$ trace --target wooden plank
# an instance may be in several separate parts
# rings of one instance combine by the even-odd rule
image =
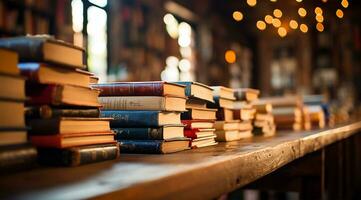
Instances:
[[[73,199],[96,198],[105,199],[113,197],[120,197],[124,199],[140,199],[145,197],[149,199],[189,199],[190,195],[194,199],[205,199],[217,197],[258,179],[272,172],[298,158],[321,148],[326,145],[351,135],[361,128],[361,121],[321,131],[290,133],[280,133],[272,138],[266,138],[258,137],[236,142],[222,143],[216,146],[166,155],[136,155],[122,154],[119,160],[94,164],[73,168],[44,168],[2,177],[0,179],[0,197],[5,197],[31,199]],[[310,143],[316,141],[314,145]]]

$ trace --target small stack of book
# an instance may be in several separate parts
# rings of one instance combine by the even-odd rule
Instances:
[[[211,146],[217,144],[215,140],[216,136],[214,132],[214,122],[216,118],[216,113],[217,109],[207,108],[207,103],[213,103],[213,90],[208,86],[200,83],[194,82],[178,82],[177,83],[186,86],[185,93],[188,98],[186,103],[186,107],[187,111],[181,114],[182,123],[186,125],[184,132],[185,136],[191,139],[190,148],[197,148]]]
[[[172,153],[189,149],[189,139],[183,136],[184,127],[181,123],[180,115],[186,110],[186,106],[185,87],[181,85],[167,82],[157,81],[152,82],[121,82],[97,84],[92,85],[92,87],[101,90],[99,100],[102,105],[101,116],[114,118],[111,122],[111,128],[116,133],[115,137],[119,144],[121,153],[149,153],[153,154],[164,153]]]
[[[85,58],[85,54],[84,50],[67,43],[60,41],[48,36],[27,36],[0,40],[0,46],[5,47],[18,52],[20,61],[19,67],[21,74],[27,78],[25,91],[27,98],[26,104],[28,107],[26,113],[27,123],[30,128],[29,132],[31,141],[38,149],[39,161],[44,164],[73,166],[78,165],[112,159],[115,159],[119,154],[119,149],[114,139],[114,133],[110,130],[109,119],[104,119],[98,118],[99,114],[99,104],[98,99],[99,91],[89,88],[91,74],[82,70],[85,68],[84,62]]]
[[[233,114],[233,118],[237,120],[240,120],[239,126],[239,130],[242,138],[251,137],[254,129],[253,119],[254,121],[256,111],[252,104],[252,102],[256,101],[259,97],[259,90],[254,89],[250,88],[237,88],[239,89],[234,89],[234,93],[236,98],[236,101],[234,105]]]
[[[273,108],[271,104],[266,102],[261,99],[259,99],[259,100],[252,103],[252,104],[256,111],[256,114],[254,122],[254,129],[253,133],[256,134],[260,134],[266,136],[273,136],[276,132],[276,126],[274,121],[274,117],[272,113]]]
[[[334,117],[332,113],[330,111],[330,107],[326,100],[326,98],[322,95],[304,95],[303,97],[303,101],[306,109],[308,110],[310,121],[311,126],[314,126],[318,128],[323,128],[326,124],[329,125],[334,125]],[[316,122],[313,120],[317,119],[317,115],[319,116],[319,120],[323,120],[321,119],[324,118],[324,125],[321,121],[319,124],[316,120]],[[324,113],[323,116],[314,112],[318,112],[319,109],[320,111],[320,107]]]
[[[29,167],[35,163],[37,152],[35,148],[28,144],[24,116],[25,108],[24,110],[25,92],[25,79],[20,76],[20,72],[17,66],[18,62],[18,53],[4,49],[0,49],[0,110],[1,114],[0,123],[0,173],[23,169],[24,168]]]
[[[321,105],[306,105],[308,106],[304,106],[307,108],[309,119],[311,125],[311,129],[316,128],[324,128],[326,124],[326,117],[323,109]]]
[[[273,109],[272,113],[274,117],[274,120],[278,130],[300,130],[305,129],[303,128],[307,126],[307,120],[303,116],[303,112],[305,112],[305,110],[303,110],[303,104],[301,99],[297,96],[289,96],[285,97],[275,97],[265,98],[261,100],[264,101],[271,103],[273,107]]]
[[[217,120],[215,123],[216,134],[217,136],[216,141],[235,141],[241,139],[241,135],[239,129],[240,120],[233,120],[233,111],[235,98],[233,89],[220,86],[213,86],[213,97],[216,104],[209,104],[213,107],[218,109],[216,114]]]

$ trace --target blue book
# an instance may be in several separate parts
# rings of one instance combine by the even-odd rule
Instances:
[[[172,153],[181,151],[189,149],[190,142],[190,138],[186,138],[182,137],[184,138],[177,138],[170,140],[120,140],[119,143],[120,148],[120,152],[125,153],[151,154],[159,154]]]
[[[102,110],[100,116],[114,119],[110,121],[110,125],[112,128],[121,127],[160,127],[166,125],[181,124],[180,117],[180,113],[176,112],[172,112],[150,111],[133,111],[113,110]]]
[[[189,97],[200,99],[210,102],[214,102],[213,99],[213,89],[210,87],[206,85],[196,82],[192,82],[188,81],[184,82],[180,81],[182,82],[174,82],[174,83],[186,86],[185,91],[186,96]]]
[[[115,133],[115,139],[118,140],[161,140],[174,138],[178,137],[182,137],[185,135],[183,134],[184,126],[182,125],[168,125],[170,126],[166,126],[154,128],[147,128],[149,127],[141,128],[112,128],[112,129]]]

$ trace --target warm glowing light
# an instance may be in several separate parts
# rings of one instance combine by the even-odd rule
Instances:
[[[305,33],[308,32],[308,26],[305,24],[301,24],[300,27],[301,32]]]
[[[239,11],[234,11],[232,17],[233,15],[233,19],[237,21],[241,21],[243,18],[243,14]]]
[[[337,17],[339,18],[343,18],[344,14],[342,10],[341,9],[337,9],[336,14]]]
[[[316,15],[322,15],[323,12],[321,8],[320,7],[316,7],[314,11]]]
[[[345,8],[347,8],[349,6],[349,2],[346,0],[342,0],[341,3],[341,5]]]
[[[269,0],[272,2],[277,2],[277,0]]]
[[[324,17],[321,15],[316,15],[315,19],[317,20],[315,21],[322,23],[324,21]]]
[[[322,23],[317,23],[316,25],[316,29],[320,32],[322,32],[324,29],[324,27]]]
[[[252,7],[256,5],[257,4],[257,0],[247,0],[247,4]]]
[[[285,37],[287,34],[287,30],[283,27],[279,27],[278,29],[278,33],[280,37]]]
[[[256,25],[259,30],[265,30],[266,28],[266,23],[264,21],[258,20],[260,21],[257,21]]]
[[[231,50],[227,50],[225,53],[225,58],[226,62],[230,64],[235,63],[236,59],[236,55],[235,51]]]
[[[302,2],[302,0],[295,0],[298,2]]]
[[[323,3],[326,3],[328,1],[326,0],[322,0]]]
[[[289,25],[291,29],[297,29],[298,28],[298,24],[297,21],[293,20],[290,20]]]
[[[301,17],[305,17],[307,15],[307,11],[303,8],[302,7],[298,9],[298,13]]]
[[[272,21],[273,26],[277,28],[281,26],[281,21],[278,19],[276,18],[275,17]]]
[[[273,18],[271,15],[266,15],[265,18],[265,22],[268,24],[272,24]]]
[[[280,9],[276,9],[273,11],[273,15],[278,18],[281,18],[282,16],[282,11]]]

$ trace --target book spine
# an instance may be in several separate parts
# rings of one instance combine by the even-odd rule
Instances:
[[[118,144],[110,146],[103,146],[95,147],[97,146],[91,147],[93,146],[79,148],[61,149],[45,148],[47,149],[39,149],[39,162],[46,165],[67,166],[76,166],[93,163],[100,162],[108,160],[113,160],[119,157],[120,152]]]
[[[46,120],[40,119],[30,119],[27,124],[30,126],[30,130],[27,132],[31,135],[52,134],[56,134],[59,133],[59,121],[56,119],[50,119]]]
[[[154,111],[124,111],[108,110],[110,111],[104,110],[106,111],[101,111],[101,117],[112,118],[114,119],[110,121],[110,125],[112,128],[121,127],[159,127],[158,117],[159,113],[160,112]]]
[[[225,119],[225,110],[223,109],[218,109],[216,112],[216,119],[222,121],[226,120]]]
[[[181,113],[181,120],[192,120],[192,112],[193,111],[189,110],[186,112]]]
[[[93,85],[92,87],[96,88],[101,89],[100,97],[101,96],[163,96],[164,92],[164,83],[162,82],[149,82],[147,83],[135,83],[109,84]]]
[[[99,97],[99,101],[102,106],[103,111],[104,110],[165,110],[165,98],[163,97],[118,97],[114,96],[116,97]]]
[[[30,97],[29,100],[24,103],[27,105],[36,105],[53,104],[55,105],[59,103],[58,102],[57,98],[61,92],[60,88],[54,85],[46,85],[32,84],[26,83],[26,96]]]
[[[44,41],[43,39],[30,40],[23,38],[15,38],[11,39],[5,39],[0,41],[0,47],[4,47],[17,52],[19,55],[19,59],[21,62],[26,61],[42,61],[43,59],[43,53],[42,49]]]
[[[35,165],[37,157],[37,150],[33,147],[29,145],[26,146],[17,148],[5,149],[1,149],[0,152],[0,174],[2,173],[15,171],[24,169],[29,168]]]
[[[189,130],[184,130],[184,136],[188,138],[194,139],[198,139],[197,138],[196,132],[200,130],[198,129],[187,129]]]
[[[120,152],[123,153],[132,153],[151,154],[159,154],[163,153],[162,150],[162,140],[120,140],[119,142],[120,148]]]
[[[99,117],[100,113],[99,109],[67,109],[53,108],[49,106],[45,105],[46,106],[35,107],[31,108],[26,111],[26,117],[30,119],[33,118],[39,118],[46,119],[64,117],[86,117],[93,118]]]
[[[111,129],[115,132],[115,139],[118,140],[163,140],[163,128],[115,128]]]
[[[191,129],[192,127],[192,120],[181,120],[181,123],[185,125],[184,129]]]

